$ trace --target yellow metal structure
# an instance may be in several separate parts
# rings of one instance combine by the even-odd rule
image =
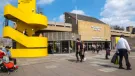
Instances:
[[[36,0],[18,0],[18,6],[17,8],[9,4],[5,6],[4,11],[4,17],[15,22],[16,22],[17,26],[17,28],[15,29],[9,26],[8,25],[4,27],[3,33],[3,37],[8,38],[10,38],[14,40],[15,42],[16,40],[16,49],[11,49],[11,53],[12,57],[40,57],[47,56],[48,54],[47,50],[48,42],[47,38],[43,37],[38,37],[32,36],[35,32],[41,29],[46,28],[48,23],[47,24],[48,20],[47,22],[47,17],[41,14],[37,14],[36,11]],[[22,33],[26,28],[27,30],[28,36],[27,36]]]
[[[121,37],[115,37],[116,43],[117,44],[120,38]]]

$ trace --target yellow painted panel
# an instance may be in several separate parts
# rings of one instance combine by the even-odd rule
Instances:
[[[119,39],[121,38],[119,37],[115,37],[116,41],[116,45],[117,44]]]
[[[14,29],[9,26],[8,26],[4,27],[4,28],[3,32],[4,30],[3,35],[3,37],[8,37],[18,42],[26,47],[48,47],[48,39],[44,37],[29,37],[21,33]]]
[[[47,22],[47,17],[43,15],[34,13],[29,14],[26,12],[24,12],[13,6],[9,4],[5,6],[4,12],[4,16],[10,19],[11,20],[16,21],[13,19],[17,19],[16,18],[30,25],[31,26],[35,26],[42,27],[46,28],[48,23]]]
[[[36,11],[36,0],[18,0],[18,8],[23,11],[29,13],[33,13],[31,12],[35,13]]]
[[[16,58],[17,57],[43,57],[48,56],[48,53],[47,48],[43,48],[45,49],[11,49],[11,56]]]
[[[9,20],[11,18],[17,18],[21,20],[22,21],[28,23],[29,22],[29,18],[26,17],[29,17],[26,13],[13,6],[9,4],[5,6],[4,9],[4,16],[8,16]],[[26,22],[26,21],[27,21],[28,22]]]
[[[6,17],[6,18],[15,22],[16,22],[17,26],[17,30],[14,29],[9,26],[5,26],[3,32],[3,37],[7,38],[7,37],[12,39],[16,41],[17,43],[16,49],[11,49],[11,53],[12,57],[40,57],[47,56],[48,54],[47,48],[48,46],[48,39],[44,37],[34,37],[31,35],[35,33],[34,32],[47,27],[48,22],[47,17],[41,14],[37,14],[36,11],[36,0],[18,0],[18,8],[15,7],[9,4],[5,6],[4,11],[4,17]],[[27,36],[21,33],[26,29],[27,29],[28,36]]]

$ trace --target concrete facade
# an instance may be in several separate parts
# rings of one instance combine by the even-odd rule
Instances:
[[[70,51],[69,47],[73,48],[72,49],[76,47],[71,46],[74,40],[75,42],[76,38],[80,38],[83,42],[84,40],[87,49],[85,50],[92,50],[92,45],[97,45],[95,46],[100,45],[104,50],[104,43],[106,40],[110,42],[111,49],[112,48],[114,48],[116,44],[116,37],[118,37],[122,34],[123,34],[128,37],[134,36],[130,33],[132,32],[127,31],[123,31],[115,30],[111,29],[110,26],[95,18],[86,16],[80,15],[77,16],[77,20],[76,18],[76,15],[72,13],[65,13],[65,22],[61,23],[62,22],[49,22],[48,27],[48,28],[42,30],[43,33],[45,37],[48,37],[49,43],[53,44],[53,46],[57,46],[58,42],[60,44],[59,48],[62,48],[59,50],[63,52],[63,51],[66,47],[69,53],[70,52],[69,49]],[[53,50],[55,50],[54,48]]]
[[[66,11],[65,16],[65,22],[68,23],[72,24],[72,32],[79,34],[81,36],[81,40],[84,41],[105,41],[107,39],[109,41],[110,41],[111,35],[110,26],[95,18],[82,15],[77,15],[77,19],[76,20],[76,15],[72,13],[67,13]]]
[[[105,41],[107,39],[109,42],[110,40],[111,34],[110,30],[110,26],[108,25],[98,23],[85,21],[81,20],[78,20],[78,32],[81,37],[81,40],[84,41]]]

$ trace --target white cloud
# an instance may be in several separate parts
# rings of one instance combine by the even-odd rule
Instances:
[[[37,4],[50,4],[55,1],[53,0],[39,0]]]
[[[56,21],[56,18],[53,18],[53,21]]]
[[[82,10],[72,10],[71,13],[83,15],[85,15],[85,12]],[[58,19],[59,21],[63,22],[64,20],[64,16],[65,18],[64,14],[61,14]]]
[[[72,10],[71,13],[80,14],[81,15],[85,15],[85,12],[82,10]]]
[[[100,19],[106,23],[110,24],[111,25],[119,25],[124,26],[135,25],[135,20],[134,22],[135,16],[134,18],[135,14],[135,0],[106,0],[106,4],[104,6],[103,10],[100,14],[103,18]]]
[[[64,21],[64,16],[65,18],[64,14],[63,14],[59,16],[59,21],[63,21],[62,22]]]

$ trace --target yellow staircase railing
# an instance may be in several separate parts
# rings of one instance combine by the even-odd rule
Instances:
[[[43,27],[47,27],[47,19],[44,15],[40,14],[33,13],[29,14],[26,12],[24,12],[17,8],[9,4],[7,5],[6,5],[4,9],[5,9],[4,14],[5,17],[13,21],[16,21],[16,19],[21,20],[21,21],[26,23],[32,26],[33,26],[37,27],[38,24],[38,28],[40,27],[45,28]],[[36,23],[37,25],[35,25]]]
[[[4,32],[3,36],[9,38],[10,38],[18,42],[24,46],[29,48],[30,47],[46,47],[48,46],[44,44],[47,44],[46,40],[47,42],[47,38],[43,37],[29,37],[14,29],[9,26],[5,26],[7,27],[4,27]],[[12,32],[11,33],[11,31],[12,31]]]
[[[7,25],[4,27],[3,32],[3,37],[7,38],[11,38],[12,40],[16,41],[16,48],[11,49],[11,53],[12,57],[40,57],[47,56],[48,54],[47,49],[48,43],[48,39],[44,37],[37,37],[33,36],[34,33],[39,30],[47,27],[47,17],[41,14],[37,14],[36,11],[36,0],[18,0],[18,8],[15,7],[9,4],[5,6],[4,11],[4,17],[12,21],[16,22],[17,26],[16,30],[11,27]],[[24,35],[22,32],[27,29],[28,36]]]

